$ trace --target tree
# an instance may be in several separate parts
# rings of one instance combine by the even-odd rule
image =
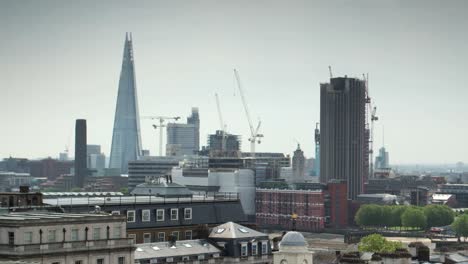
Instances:
[[[427,227],[436,227],[449,225],[453,223],[455,214],[454,213],[452,209],[447,206],[443,205],[429,205],[425,207],[424,208],[424,214],[426,215],[427,219]]]
[[[421,209],[414,207],[408,207],[402,215],[401,219],[402,223],[403,226],[423,229],[426,227],[427,223],[427,219],[422,209]]]
[[[386,240],[382,235],[378,234],[372,234],[362,238],[358,246],[358,250],[361,252],[371,252],[382,253],[380,252],[392,253],[396,251],[396,249],[402,248],[403,246],[401,242],[395,242]]]
[[[408,207],[406,206],[391,206],[391,222],[390,226],[397,227],[401,227],[402,225],[401,217]]]
[[[458,237],[462,236],[466,238],[468,235],[468,215],[466,214],[462,214],[456,218],[452,225],[452,227],[457,234]]]
[[[382,226],[382,210],[381,206],[369,204],[360,207],[355,216],[355,220],[358,225],[363,227],[376,226]]]

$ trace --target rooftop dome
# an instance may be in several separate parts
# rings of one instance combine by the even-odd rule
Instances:
[[[280,246],[307,246],[307,242],[305,240],[303,235],[299,232],[294,231],[290,231],[285,234],[280,243]]]

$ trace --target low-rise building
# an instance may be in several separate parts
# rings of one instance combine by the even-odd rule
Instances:
[[[0,215],[0,260],[9,260],[37,261],[41,263],[67,264],[71,263],[92,264],[134,264],[134,249],[133,240],[126,238],[126,232],[125,217],[117,215],[101,214],[69,214],[45,212],[23,212],[21,213],[9,213]]]

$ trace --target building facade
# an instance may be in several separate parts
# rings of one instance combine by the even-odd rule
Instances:
[[[294,154],[292,160],[292,173],[293,179],[292,177],[292,182],[296,183],[297,182],[304,182],[305,180],[305,171],[304,173],[305,167],[305,161],[304,152],[300,149],[300,145],[298,144],[297,148],[294,152]]]
[[[179,162],[183,159],[180,157],[153,157],[150,156],[146,157],[140,157],[140,160],[137,160],[129,162],[128,171],[128,187],[130,191],[137,186],[137,185],[158,177],[163,176],[171,172],[172,168],[179,165]]]
[[[41,263],[68,264],[96,264],[134,264],[134,249],[133,240],[126,238],[126,232],[125,217],[116,215],[100,214],[74,214],[52,213],[25,212],[21,213],[10,213],[0,215],[0,260],[19,260],[36,261]]]
[[[167,137],[166,152],[166,156],[174,156],[193,155],[199,152],[199,136],[200,122],[199,117],[198,108],[192,108],[192,112],[191,116],[187,118],[187,124],[175,123],[167,123]]]
[[[121,173],[126,174],[128,170],[128,162],[136,160],[142,153],[139,117],[135,71],[134,61],[133,44],[131,34],[127,33],[125,41],[122,66],[119,84],[112,140],[109,168],[119,169]]]
[[[346,180],[348,185],[348,198],[353,199],[358,195],[363,193],[364,182],[368,177],[369,170],[368,157],[368,133],[366,127],[366,85],[364,80],[354,78],[350,78],[346,77],[331,78],[329,83],[322,83],[320,86],[321,92],[320,107],[320,182],[325,183],[333,179]]]

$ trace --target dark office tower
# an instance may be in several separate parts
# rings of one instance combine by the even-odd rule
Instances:
[[[87,173],[87,131],[86,120],[82,119],[77,119],[75,129],[75,163],[74,168],[75,172],[74,179],[74,187],[83,187]]]
[[[128,169],[128,162],[136,160],[141,154],[141,142],[139,118],[137,95],[135,75],[134,59],[131,34],[127,33],[125,41],[122,66],[119,83],[118,93],[115,116],[109,167],[119,169],[121,173],[127,173]]]
[[[198,151],[200,150],[200,127],[199,111],[197,107],[193,107],[191,116],[187,118],[187,124],[193,124],[195,127],[195,150]]]
[[[357,195],[363,193],[363,184],[368,175],[368,141],[366,135],[366,94],[365,81],[353,78],[348,78],[346,77],[332,78],[329,83],[324,83],[320,84],[321,92],[320,133],[320,182],[327,183],[331,180],[346,180],[348,187],[347,199],[355,199]]]

